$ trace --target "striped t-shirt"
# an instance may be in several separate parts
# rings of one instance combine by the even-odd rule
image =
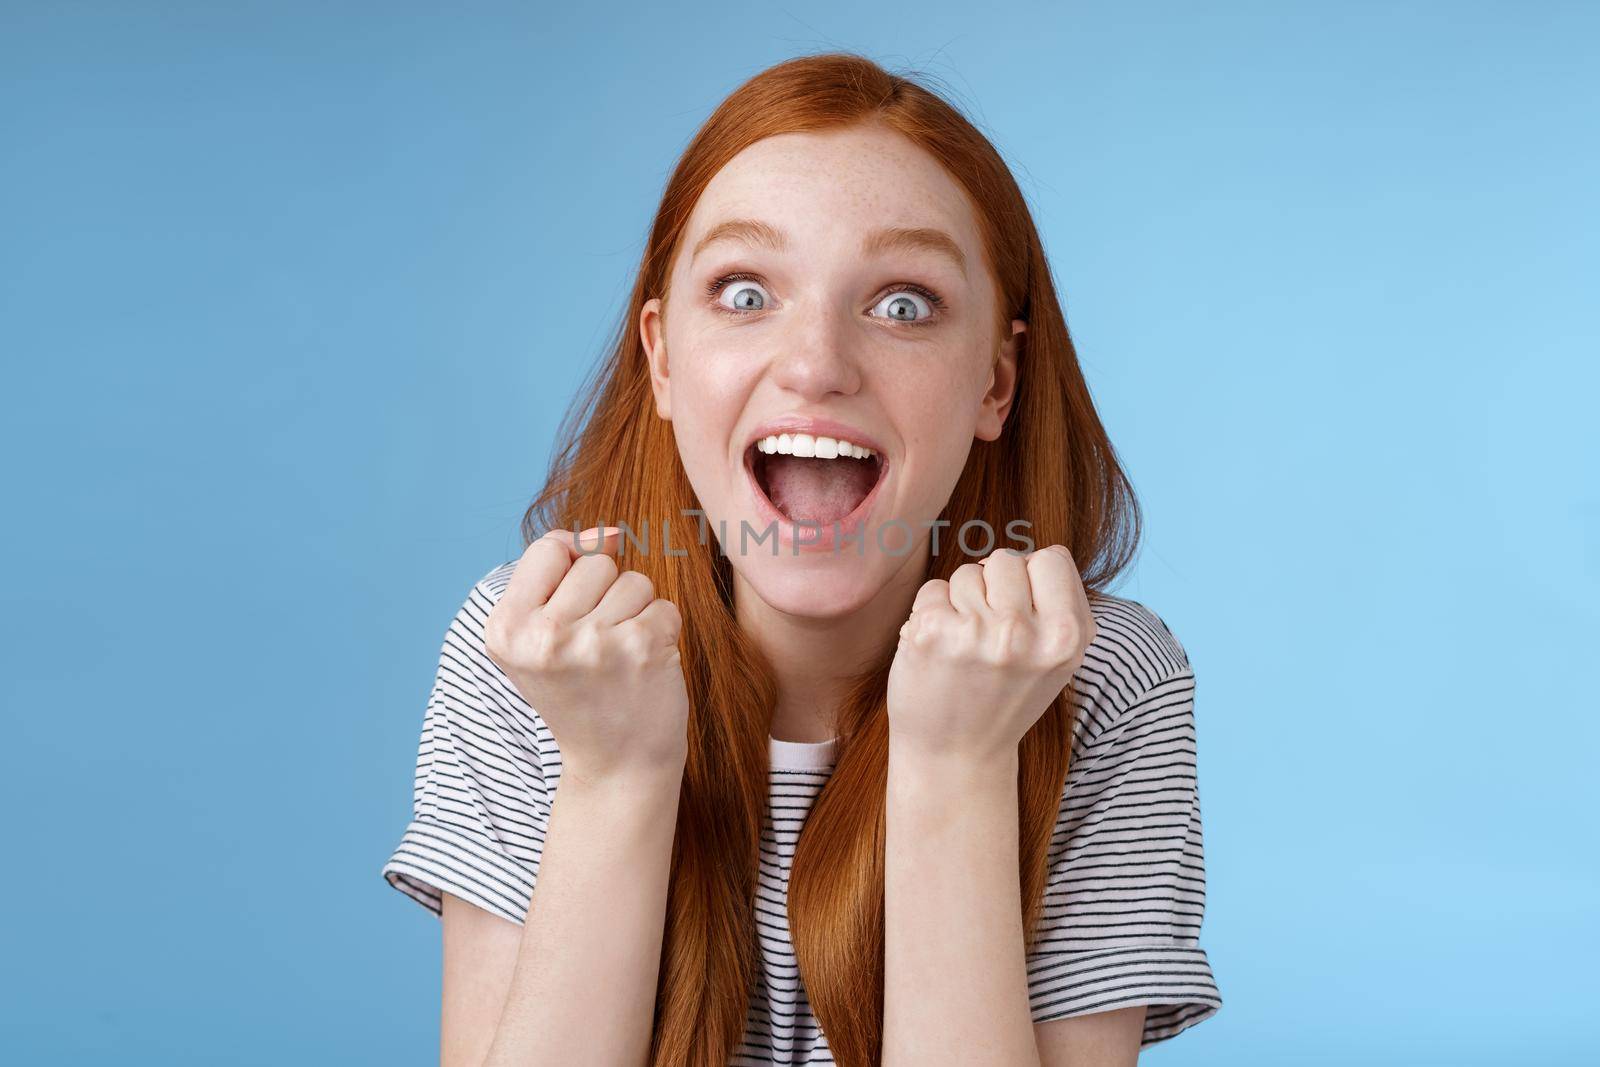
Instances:
[[[1031,1016],[1035,1022],[1143,1004],[1148,1006],[1141,1046],[1169,1038],[1218,1012],[1222,1003],[1205,950],[1198,943],[1206,898],[1193,705],[1194,679],[1185,651],[1160,618],[1134,600],[1113,597],[1092,604],[1098,631],[1073,682],[1076,716],[1071,764],[1049,853],[1049,871],[1039,937],[1026,959]],[[381,871],[388,883],[439,915],[443,890],[521,926],[529,907],[562,763],[554,736],[483,649],[483,624],[519,561],[498,565],[475,584],[447,629],[421,732],[410,823]],[[806,997],[787,930],[787,885],[795,846],[807,813],[830,775],[838,739],[809,745],[770,739],[769,802],[763,825],[756,907],[761,964],[747,1011],[746,1033],[729,1067],[834,1063]]]

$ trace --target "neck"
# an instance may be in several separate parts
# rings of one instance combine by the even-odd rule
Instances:
[[[733,575],[735,612],[739,624],[763,652],[775,672],[777,699],[768,733],[779,740],[807,743],[825,741],[837,735],[837,714],[853,676],[866,669],[875,658],[899,642],[899,630],[909,615],[925,569],[925,557],[910,552],[873,597],[848,613],[825,616],[800,614],[780,610],[767,603],[735,568]]]

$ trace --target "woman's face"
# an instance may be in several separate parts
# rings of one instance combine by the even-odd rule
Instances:
[[[931,525],[945,506],[976,438],[996,439],[1010,405],[1019,320],[1003,339],[995,333],[995,293],[967,196],[932,157],[896,132],[879,127],[772,136],[746,148],[713,177],[694,208],[671,270],[667,300],[651,299],[638,323],[650,362],[658,413],[671,421],[683,463],[708,525],[743,584],[780,612],[809,617],[839,617],[855,612],[898,576],[920,578],[930,545]],[[872,447],[875,458],[768,454],[757,446],[788,426],[791,437],[810,423],[812,434]],[[954,529],[940,527],[938,552],[959,552]],[[694,518],[672,516],[673,526],[695,532]]]

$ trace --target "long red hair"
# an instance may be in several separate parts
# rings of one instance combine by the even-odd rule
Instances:
[[[667,295],[669,273],[693,207],[712,177],[742,149],[770,135],[876,123],[900,132],[938,159],[970,197],[998,300],[994,340],[1008,336],[1011,318],[1025,320],[1013,408],[998,440],[976,442],[944,512],[951,532],[976,519],[998,532],[1025,517],[1035,546],[1063,543],[1083,569],[1084,588],[1095,598],[1130,561],[1139,538],[1139,508],[1091,401],[1025,198],[994,146],[957,109],[928,88],[856,54],[836,53],[796,57],[751,77],[720,104],[689,144],[665,188],[627,309],[610,350],[564,418],[546,483],[522,520],[527,543],[549,529],[624,523],[649,535],[643,552],[623,540],[621,566],[644,572],[683,615],[681,651],[690,702],[689,744],[674,843],[650,1064],[724,1067],[740,1042],[759,963],[754,906],[763,811],[767,801],[769,728],[777,694],[773,672],[733,617],[730,562],[686,514],[698,506],[668,423],[657,416],[637,321],[647,299]],[[893,648],[856,681],[837,715],[838,759],[799,836],[788,892],[788,919],[804,988],[836,1061],[844,1067],[879,1063],[883,998],[885,796],[888,750],[886,688]],[[1030,947],[1042,904],[1048,849],[1068,769],[1074,707],[1066,692],[1039,718],[1019,746],[1020,885],[1024,927]],[[931,555],[924,579],[947,578],[965,559],[949,551]],[[659,550],[663,520],[672,525],[673,556]]]

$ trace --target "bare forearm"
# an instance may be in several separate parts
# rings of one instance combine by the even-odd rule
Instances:
[[[1017,779],[1016,755],[997,765],[939,765],[898,752],[891,742],[886,809],[884,1067],[951,1064],[1037,1067],[1040,1062],[1029,1007],[1020,905]]]
[[[554,798],[538,876],[506,1002],[484,1067],[579,1064],[630,1067],[646,1064],[657,988],[670,863],[682,771],[675,775],[590,781],[576,772],[563,774]]]

